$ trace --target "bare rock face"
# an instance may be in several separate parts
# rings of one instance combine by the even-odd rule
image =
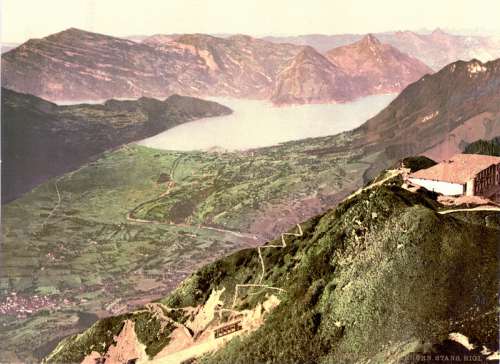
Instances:
[[[220,38],[202,34],[179,35],[173,40],[177,46],[186,49],[196,57],[199,63],[203,64],[213,82],[208,92],[212,95],[252,98],[269,98],[276,76],[286,63],[301,51],[302,47],[286,44],[276,44],[243,35],[237,35],[226,38]],[[144,40],[144,42],[161,50],[169,48],[173,41],[166,41],[165,36],[161,41],[158,36]]]
[[[362,145],[385,150],[380,158],[381,164],[385,160],[396,159],[413,154],[423,154],[435,160],[442,160],[462,151],[471,142],[480,139],[489,139],[500,134],[500,60],[484,63],[475,60],[468,62],[458,61],[447,66],[435,74],[426,76],[409,86],[387,107],[353,132],[362,135]]]
[[[184,84],[182,78],[177,78],[178,74],[195,75],[199,79],[203,79],[203,66],[191,67],[189,72],[185,72],[183,64],[196,64],[194,58],[190,53],[174,48],[160,52],[146,45],[122,39],[71,28],[65,31],[40,39],[33,39],[2,55],[2,72],[3,86],[19,92],[29,93],[50,100],[80,100],[118,98],[163,97],[175,92],[186,93],[191,88]]]
[[[351,46],[342,47],[329,52],[330,61],[311,47],[281,43],[275,43],[242,35],[220,38],[203,34],[171,35],[154,35],[137,42],[71,28],[41,39],[33,39],[2,55],[2,70],[3,86],[15,91],[32,94],[52,101],[69,100],[90,100],[116,98],[165,97],[174,93],[193,96],[225,96],[243,98],[272,99],[276,104],[322,102],[343,102],[374,93],[396,92],[422,75],[431,71],[420,62],[407,56],[387,45],[381,45],[372,35]]]
[[[278,74],[276,85],[272,97],[272,101],[277,105],[290,104],[316,103],[337,102],[344,102],[354,98],[357,90],[349,76],[339,67],[333,64],[326,58],[311,47],[306,47]]]
[[[357,85],[359,92],[356,96],[386,93],[394,93],[399,92],[409,84],[417,80],[424,75],[434,72],[420,61],[405,54],[390,45],[381,43],[377,38],[370,34],[359,41],[350,45],[340,47],[330,50],[326,55],[331,62],[343,70],[352,77],[352,83]]]
[[[176,36],[151,36],[140,43],[72,28],[41,39],[33,39],[2,55],[2,72],[3,86],[19,92],[29,93],[50,100],[76,100],[149,97],[165,97],[173,93],[195,96],[208,95],[260,98],[268,98],[275,76],[282,65],[299,52],[303,48],[298,46],[272,43],[245,36],[235,36],[225,39],[199,34]]]

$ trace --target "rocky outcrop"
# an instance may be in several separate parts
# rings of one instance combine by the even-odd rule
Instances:
[[[358,88],[357,96],[366,95],[388,93],[398,93],[409,84],[417,80],[424,75],[434,72],[420,61],[405,54],[388,44],[383,44],[374,36],[370,34],[359,41],[355,43],[333,49],[326,53],[327,58],[351,77],[352,81]]]
[[[326,58],[311,47],[307,47],[290,61],[288,65],[279,73],[271,100],[277,105],[290,104],[341,102],[351,100],[357,96],[358,89],[354,84],[349,76],[339,67],[333,64]]]
[[[116,98],[165,97],[173,93],[195,96],[226,96],[244,98],[271,99],[279,104],[317,102],[341,102],[376,93],[396,92],[430,70],[419,62],[386,45],[381,45],[371,36],[349,47],[343,47],[328,53],[333,65],[314,49],[297,45],[271,42],[242,35],[221,38],[203,34],[167,35],[156,35],[142,39],[141,43],[72,28],[41,39],[33,39],[2,55],[2,81],[4,86],[19,92],[29,93],[52,101],[65,100],[90,100]]]

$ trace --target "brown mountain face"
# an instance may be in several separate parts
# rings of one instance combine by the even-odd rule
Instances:
[[[269,98],[276,77],[282,66],[301,51],[302,47],[286,44],[276,44],[243,35],[237,35],[226,38],[222,38],[201,34],[190,34],[192,35],[166,36],[154,36],[142,42],[154,47],[159,50],[167,50],[174,45],[190,52],[199,62],[205,66],[212,81],[211,88],[208,92],[212,95],[254,98]]]
[[[118,98],[134,98],[143,96],[154,97],[163,97],[172,93],[192,94],[193,88],[206,87],[206,75],[204,68],[191,53],[174,47],[160,52],[147,45],[109,36],[87,32],[72,28],[65,31],[40,39],[33,39],[2,55],[2,80],[3,86],[17,91],[32,94],[50,100],[78,100]]]
[[[333,64],[326,58],[311,47],[306,47],[303,51],[293,58],[285,68],[278,75],[275,88],[271,99],[276,105],[291,104],[315,103],[338,102],[344,102],[352,99],[358,95],[357,91],[350,77],[339,67]]]
[[[72,28],[45,38],[32,40],[2,55],[2,77],[4,86],[17,91],[33,94],[49,100],[76,100],[148,97],[164,97],[171,94],[247,97],[254,98],[269,98],[275,76],[284,64],[302,50],[300,46],[272,43],[245,36],[235,36],[225,39],[200,34],[177,36],[155,36],[145,39],[140,43]]]
[[[500,135],[500,59],[486,63],[475,60],[468,62],[458,61],[447,66],[433,75],[427,75],[409,86],[387,107],[353,132],[360,136],[359,143],[368,148],[383,151],[378,160],[383,164],[387,160],[393,160],[408,155],[423,154],[435,160],[442,160],[462,151],[467,144],[479,139],[489,139]]]
[[[334,64],[345,71],[352,79],[352,83],[357,85],[361,93],[367,95],[385,93],[394,93],[400,91],[409,84],[417,80],[425,74],[432,73],[432,70],[420,61],[405,54],[388,44],[383,44],[376,38],[370,34],[359,41],[350,45],[340,47],[333,49],[326,53],[327,58]]]
[[[31,40],[2,55],[2,74],[4,86],[19,92],[29,93],[52,101],[67,100],[100,100],[112,98],[164,97],[174,93],[195,96],[226,96],[242,98],[271,99],[278,104],[317,102],[340,102],[375,93],[399,91],[403,86],[430,70],[416,61],[369,37],[350,47],[332,51],[331,57],[337,61],[336,67],[312,48],[289,44],[278,44],[242,35],[221,38],[203,34],[177,35],[155,35],[138,42],[79,30],[73,28],[41,39]],[[347,58],[354,60],[352,65]],[[375,55],[370,49],[376,49]]]

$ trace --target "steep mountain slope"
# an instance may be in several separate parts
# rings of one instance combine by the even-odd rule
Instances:
[[[383,44],[374,36],[370,34],[359,41],[353,44],[332,49],[325,54],[329,60],[352,77],[355,84],[367,95],[379,93],[394,93],[399,92],[409,84],[417,80],[424,75],[432,73],[431,69],[421,62],[401,52],[397,49],[387,44]]]
[[[77,100],[117,98],[132,98],[144,96],[163,97],[173,93],[188,95],[223,95],[258,98],[267,97],[274,77],[281,66],[300,51],[302,47],[276,44],[244,36],[234,36],[226,39],[200,34],[177,36],[152,36],[139,43],[128,40],[71,28],[41,39],[32,39],[15,49],[2,55],[2,73],[3,85],[16,91],[29,93],[51,100]]]
[[[194,96],[224,96],[265,99],[273,97],[283,104],[287,98],[301,103],[310,102],[347,101],[374,93],[398,91],[407,84],[430,70],[418,62],[387,46],[378,45],[371,35],[358,44],[351,47],[331,51],[330,57],[342,71],[335,70],[314,50],[297,45],[271,42],[242,35],[236,35],[223,38],[202,34],[170,35],[154,35],[137,42],[71,28],[41,39],[33,39],[2,55],[2,77],[4,86],[19,92],[29,93],[52,101],[65,100],[97,100],[113,98],[163,97],[175,93]],[[351,78],[350,82],[346,81],[342,72]],[[310,65],[315,63],[316,70],[312,71]],[[309,66],[301,65],[307,58]],[[326,96],[321,95],[322,90],[326,92]],[[356,59],[354,64],[349,59]]]
[[[384,111],[370,121],[369,125],[349,133],[286,143],[282,145],[239,153],[186,153],[150,150],[135,145],[105,154],[101,159],[59,179],[51,180],[17,200],[4,206],[2,217],[2,263],[0,267],[0,286],[7,296],[13,292],[29,301],[40,292],[49,292],[52,300],[70,299],[71,303],[50,313],[40,310],[21,320],[6,314],[7,331],[0,340],[0,349],[14,351],[21,358],[32,358],[34,350],[45,353],[52,348],[61,327],[74,333],[74,311],[71,316],[64,310],[83,310],[88,313],[123,312],[128,308],[120,298],[134,308],[145,294],[138,291],[142,282],[149,288],[155,285],[174,285],[197,265],[235,248],[232,240],[254,234],[261,240],[276,236],[297,223],[324,212],[365,182],[376,176],[381,169],[394,165],[402,155],[422,153],[449,140],[453,132],[457,146],[480,138],[491,139],[500,125],[497,112],[499,95],[497,61],[487,64],[456,62],[454,71],[442,71],[410,86]],[[452,121],[430,115],[438,107],[454,116],[455,108],[465,116]],[[252,252],[253,272],[262,272],[258,253]],[[418,232],[442,232],[417,220]],[[238,276],[238,282],[255,283],[253,274]],[[159,182],[166,173],[176,184],[172,187]],[[262,249],[265,265],[269,268],[267,255],[280,249]],[[47,223],[47,218],[57,202],[57,190],[62,200]],[[294,263],[290,256],[284,256],[286,264]],[[126,220],[132,211],[137,221]],[[241,266],[246,263],[235,255],[236,262]],[[448,222],[438,216],[440,227]],[[295,321],[287,326],[300,325],[303,321]],[[140,323],[134,326],[142,331],[145,326]],[[463,122],[467,131],[459,134]],[[478,214],[476,219],[484,221],[484,215]],[[385,320],[371,326],[382,327]],[[408,231],[404,224],[400,236]],[[349,224],[357,224],[354,216]],[[484,66],[490,71],[480,73]],[[488,223],[496,221],[488,216]],[[307,226],[301,225],[307,235]],[[212,272],[217,277],[218,268]],[[462,273],[452,276],[462,278]]]
[[[486,62],[500,57],[500,37],[488,36],[476,36],[454,35],[437,29],[433,32],[426,34],[407,31],[376,33],[374,34],[381,42],[389,44],[401,51],[421,61],[433,69],[438,70],[450,63],[460,60],[468,61],[475,58]],[[334,48],[357,42],[364,37],[360,34],[341,34],[339,35],[308,35],[284,37],[264,37],[265,40],[281,43],[283,42],[300,45],[309,45],[321,52],[326,52]]]
[[[375,164],[374,171],[387,160],[394,160],[410,154],[424,154],[435,160],[441,160],[462,151],[466,145],[479,139],[489,139],[500,134],[500,60],[484,63],[475,60],[468,62],[454,62],[433,75],[426,76],[409,86],[385,109],[353,132],[359,136],[358,144],[370,149],[383,151]]]
[[[147,45],[104,35],[71,28],[41,39],[33,39],[2,55],[2,85],[19,92],[29,93],[50,100],[79,100],[119,98],[134,98],[143,96],[164,97],[172,93],[187,94],[192,91],[192,87],[204,87],[203,82],[206,77],[204,68],[192,54],[177,48],[172,48],[159,52]]]
[[[295,230],[259,249],[246,249],[204,267],[184,281],[170,296],[141,310],[99,321],[84,333],[64,340],[47,358],[47,362],[80,362],[85,358],[95,360],[102,356],[112,360],[120,349],[122,361],[141,359],[158,363],[197,357],[213,349],[220,349],[201,360],[205,363],[321,363],[330,362],[355,363],[363,362],[406,363],[415,361],[414,353],[424,353],[435,356],[446,352],[478,355],[482,360],[498,347],[497,327],[498,265],[496,258],[500,220],[499,212],[440,214],[440,205],[424,192],[413,193],[399,187],[401,183],[400,177],[396,176],[381,185],[373,185],[339,205],[336,209],[300,224]],[[223,330],[237,330],[226,347]],[[471,341],[473,348],[458,343],[464,338]]]
[[[51,177],[76,168],[93,156],[116,146],[153,135],[184,122],[200,118],[228,114],[231,110],[219,104],[192,98],[174,95],[163,101],[147,98],[131,101],[108,100],[104,104],[60,106],[31,95],[23,94],[2,88],[2,174],[3,178],[2,189],[2,202],[7,202]]]
[[[333,64],[311,47],[306,47],[304,50],[291,60],[287,66],[279,73],[271,100],[277,105],[286,104],[314,103],[329,102],[344,102],[354,98],[358,95],[359,90],[342,68]]]
[[[301,51],[302,47],[286,44],[275,44],[243,35],[237,35],[226,38],[222,38],[201,34],[191,34],[175,36],[155,36],[145,39],[143,43],[154,46],[161,50],[168,49],[172,44],[176,44],[187,49],[195,55],[206,65],[213,80],[210,93],[225,96],[259,98],[268,98],[276,76],[285,63]]]

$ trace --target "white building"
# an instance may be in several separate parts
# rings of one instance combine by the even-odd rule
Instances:
[[[500,192],[500,157],[496,157],[476,154],[458,154],[453,157],[443,161],[427,169],[421,170],[411,174],[408,178],[409,182],[435,192],[450,196],[456,196],[461,195],[490,197]]]

